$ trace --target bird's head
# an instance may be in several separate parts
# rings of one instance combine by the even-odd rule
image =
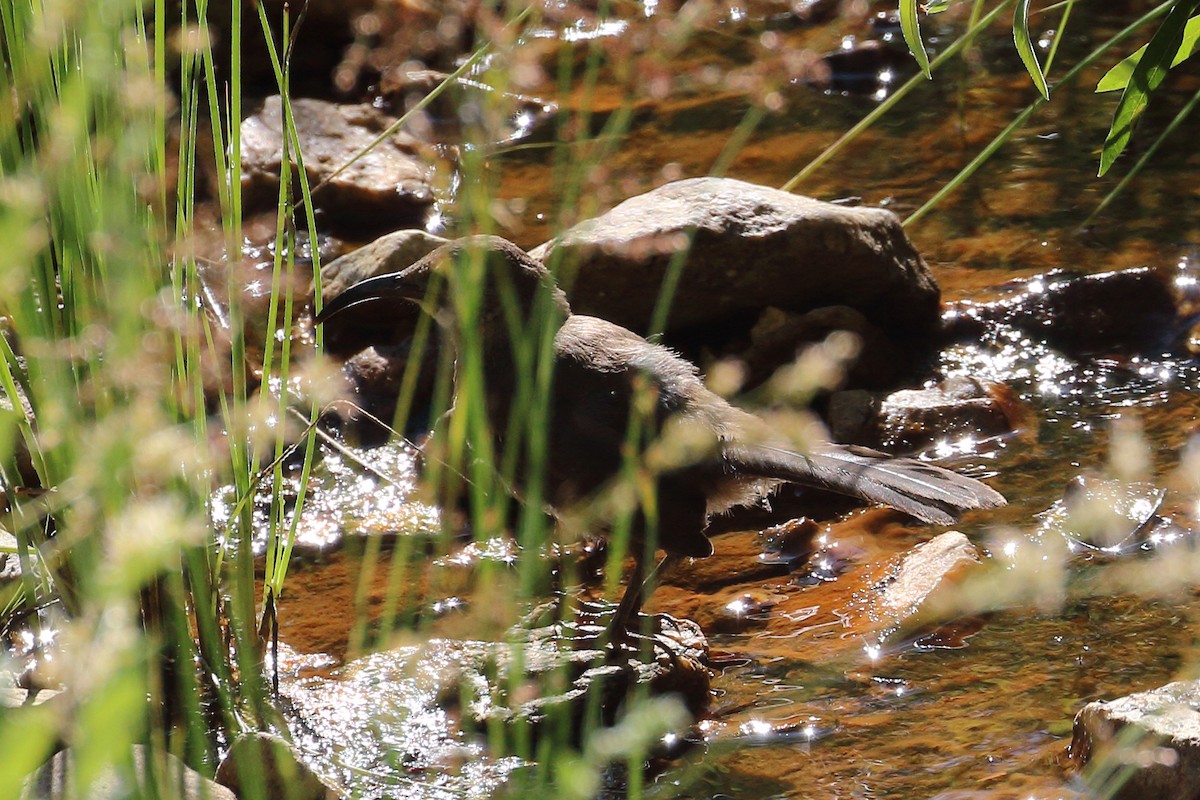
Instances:
[[[398,323],[411,312],[423,309],[442,324],[459,323],[489,327],[505,319],[511,329],[515,321],[527,319],[533,313],[549,313],[562,321],[570,312],[565,296],[543,264],[503,238],[494,236],[472,236],[444,245],[404,270],[375,277],[359,282],[326,304],[314,321],[322,323],[357,306],[369,303],[394,304]]]

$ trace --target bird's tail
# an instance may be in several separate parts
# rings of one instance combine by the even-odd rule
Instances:
[[[979,481],[911,458],[898,458],[863,447],[824,444],[805,454],[773,446],[757,444],[745,445],[740,444],[726,449],[724,456],[728,466],[738,472],[805,485],[889,506],[930,523],[952,524],[963,511],[976,508],[992,508],[1006,505],[1003,495]]]

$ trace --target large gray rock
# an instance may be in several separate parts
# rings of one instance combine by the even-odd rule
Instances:
[[[1190,800],[1200,795],[1200,681],[1180,681],[1149,691],[1133,694],[1115,700],[1090,702],[1076,715],[1071,751],[1084,765],[1096,762],[1090,771],[1094,774],[1109,774],[1113,769],[1129,775],[1110,797],[1121,799],[1150,798],[1157,800]]]
[[[580,224],[530,253],[549,264],[561,263],[561,277],[574,311],[600,316],[645,333],[671,263],[687,247],[690,232],[695,238],[686,255],[666,328],[668,332],[711,326],[758,314],[768,306],[798,313],[833,304],[851,307],[887,333],[925,335],[938,326],[939,290],[925,263],[905,235],[897,217],[887,210],[836,205],[745,182],[720,178],[696,178],[674,182],[629,199],[598,218]]]
[[[433,204],[431,154],[421,142],[403,131],[393,134],[342,172],[337,173],[397,120],[369,105],[339,105],[313,99],[295,99],[291,104],[308,180],[314,190],[313,203],[331,223],[347,229],[358,230],[420,226]],[[242,188],[247,209],[264,205],[270,207],[277,202],[283,158],[282,106],[279,96],[268,97],[259,110],[242,122]],[[295,151],[289,149],[289,164],[293,170],[297,166]],[[317,184],[327,179],[329,183],[318,189]]]
[[[126,774],[114,767],[105,768],[88,786],[76,786],[76,776],[72,751],[68,749],[57,753],[27,781],[21,800],[69,800],[85,796],[91,800],[125,800],[132,797],[176,797],[182,800],[238,800],[234,793],[189,768],[173,755],[164,753],[147,763],[148,748],[144,745],[133,745],[133,774]],[[152,779],[147,773],[152,765],[155,769]]]

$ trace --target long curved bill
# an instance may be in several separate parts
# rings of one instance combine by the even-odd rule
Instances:
[[[389,273],[364,280],[354,285],[324,305],[321,311],[314,320],[318,324],[325,322],[334,316],[353,307],[368,303],[387,300],[404,300],[419,303],[425,298],[426,285],[415,282],[403,273]]]

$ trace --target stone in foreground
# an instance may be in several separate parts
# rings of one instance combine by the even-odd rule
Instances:
[[[1200,796],[1200,681],[1180,681],[1152,690],[1109,701],[1097,701],[1087,704],[1075,718],[1071,753],[1083,764],[1088,765],[1091,776],[1129,774],[1120,785],[1097,787],[1106,796],[1124,800],[1151,798],[1158,800],[1189,800]]]

